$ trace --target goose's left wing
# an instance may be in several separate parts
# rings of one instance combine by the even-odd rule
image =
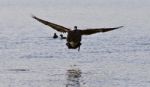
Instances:
[[[101,32],[106,32],[117,29],[124,27],[122,26],[118,26],[120,27],[108,28],[99,28],[91,29],[81,30],[81,34],[84,35],[89,35]]]
[[[70,29],[60,25],[50,22],[46,21],[35,16],[33,16],[31,17],[42,23],[56,30],[57,31],[65,33],[66,32],[70,31]]]

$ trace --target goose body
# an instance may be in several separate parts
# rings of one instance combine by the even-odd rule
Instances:
[[[66,45],[67,45],[69,49],[74,49],[79,48],[81,44],[81,40],[82,36],[80,30],[71,30],[73,31],[69,31],[67,37],[67,41]]]
[[[33,16],[31,17],[42,23],[54,29],[59,32],[67,33],[67,40],[66,38],[67,43],[66,44],[69,49],[77,49],[77,47],[79,52],[81,44],[82,36],[83,35],[89,35],[101,32],[106,32],[117,29],[124,27],[122,26],[111,28],[92,28],[83,30],[77,29],[77,26],[74,26],[74,30],[72,30],[63,26],[50,22],[46,21],[35,16]]]

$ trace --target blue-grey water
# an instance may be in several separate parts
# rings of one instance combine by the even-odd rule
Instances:
[[[0,0],[0,87],[65,87],[66,81],[66,72],[74,65],[79,68],[82,72],[81,82],[80,83],[81,87],[150,87],[150,22],[149,18],[150,0],[85,0],[84,1],[78,0],[37,0]],[[68,28],[73,28],[74,25],[76,25],[81,29],[91,28],[108,27],[124,26],[123,28],[109,32],[105,33],[101,33],[88,36],[83,36],[82,44],[81,49],[79,52],[76,50],[70,50],[65,46],[66,41],[59,39],[54,39],[52,38],[54,31],[59,35],[60,33],[42,24],[31,18],[31,15],[35,15],[41,18],[64,26]]]

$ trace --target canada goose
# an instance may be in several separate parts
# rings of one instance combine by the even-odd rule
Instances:
[[[66,39],[66,37],[64,37],[61,33],[60,35],[61,39]]]
[[[58,38],[57,34],[55,32],[53,36],[54,39]]]
[[[57,31],[65,33],[66,31],[68,33],[67,37],[66,41],[67,39],[67,43],[66,44],[69,49],[74,49],[78,48],[78,52],[80,49],[82,37],[82,35],[89,35],[94,34],[100,32],[105,32],[117,29],[124,27],[122,26],[111,28],[97,28],[89,29],[81,30],[77,29],[77,26],[74,26],[74,30],[72,30],[63,26],[50,22],[46,21],[35,16],[33,16],[31,17],[42,23],[56,30]]]

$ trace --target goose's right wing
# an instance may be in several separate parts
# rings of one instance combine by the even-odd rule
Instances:
[[[67,32],[71,30],[67,28],[60,25],[59,25],[46,21],[35,16],[33,16],[31,17],[42,23],[60,32]]]
[[[90,28],[92,29],[81,30],[81,34],[84,35],[89,35],[101,32],[106,32],[110,31],[124,27],[122,26],[118,26],[120,27],[108,28],[94,28],[96,29],[92,28],[94,29]]]

